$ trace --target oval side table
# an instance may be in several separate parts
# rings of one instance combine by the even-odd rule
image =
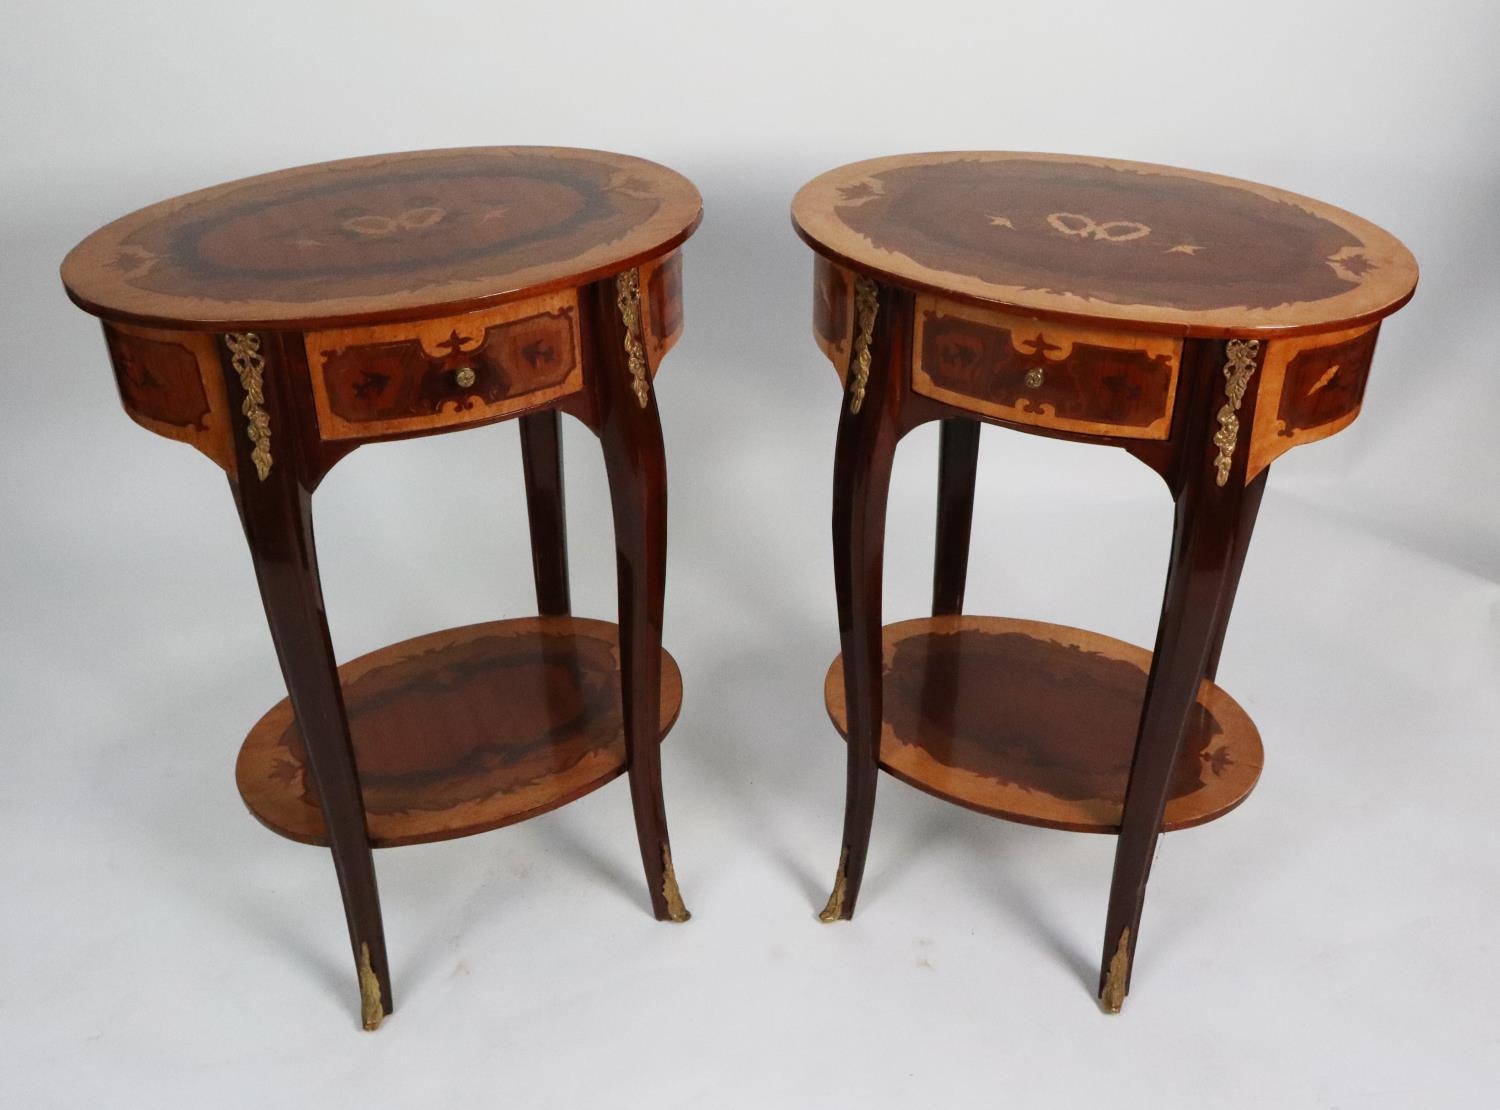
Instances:
[[[1357,416],[1380,322],[1412,296],[1418,272],[1410,252],[1380,228],[1329,205],[1249,182],[1147,164],[1043,154],[958,152],[890,157],[844,166],[810,181],[793,200],[793,227],[815,252],[814,335],[846,383],[834,472],[833,540],[842,653],[828,673],[825,695],[832,720],[848,740],[847,802],[840,865],[823,920],[849,919],[858,896],[872,824],[878,767],[947,801],[1007,819],[1059,829],[1119,833],[1098,987],[1104,1009],[1118,1012],[1126,994],[1157,834],[1210,821],[1236,807],[1256,784],[1263,752],[1251,719],[1214,681],[1234,594],[1271,462],[1291,447],[1333,435]],[[1177,505],[1171,555],[1154,653],[1082,629],[962,614],[981,422],[1059,438],[1121,447],[1163,476]],[[887,492],[896,442],[914,427],[941,420],[933,616],[882,627],[881,588]]]
[[[364,1027],[374,1029],[393,1007],[371,848],[456,838],[513,823],[568,803],[628,771],[642,858],[656,918],[687,920],[673,870],[661,789],[659,743],[681,705],[681,675],[661,646],[666,534],[666,473],[652,375],[682,330],[680,247],[700,222],[701,198],[686,178],[648,161],[599,151],[504,146],[375,156],[297,168],[198,191],[127,215],[86,238],[62,264],[68,296],[101,320],[126,413],[148,429],[194,446],[226,471],[243,525],[289,696],[252,728],[239,757],[236,780],[250,812],[280,835],[332,848],[358,974]],[[310,496],[337,460],[364,443],[443,432],[518,418],[539,617],[465,626],[392,645],[337,668],[322,604]],[[619,626],[570,615],[559,412],[573,415],[599,436],[606,464],[617,544]]]

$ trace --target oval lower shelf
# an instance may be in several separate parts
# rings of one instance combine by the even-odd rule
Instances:
[[[627,768],[622,726],[617,625],[573,617],[534,617],[479,624],[433,633],[380,649],[339,667],[372,846],[386,847],[456,838],[515,823],[566,804],[617,777]],[[253,815],[276,833],[307,844],[327,844],[326,830],[289,700],[283,700],[254,725],[240,752],[235,775],[243,799]],[[682,700],[681,676],[675,661],[663,650],[661,681],[662,735],[675,723]]]
[[[968,808],[1026,824],[1076,831],[1117,833],[1152,653],[1097,633],[1037,622],[992,617],[950,616],[903,621],[883,628],[884,719],[880,750],[880,765],[904,782]],[[1174,830],[1206,823],[1234,809],[1253,789],[1264,763],[1260,736],[1246,712],[1218,686],[1202,683],[1170,789],[1163,829]],[[832,663],[825,682],[827,709],[838,731],[848,734],[841,655]]]

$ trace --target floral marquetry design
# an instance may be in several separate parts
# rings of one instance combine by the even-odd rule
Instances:
[[[582,388],[583,371],[576,296],[569,292],[466,316],[407,325],[391,325],[310,333],[305,341],[319,423],[326,439],[356,439],[483,422],[532,408]]]
[[[620,702],[617,630],[613,624],[564,617],[512,620],[436,633],[387,648],[339,668],[372,842],[378,846],[446,839],[518,821],[563,804],[605,783],[626,769]],[[294,840],[323,843],[323,822],[301,734],[286,701],[256,724],[242,750],[236,775],[246,804],[261,821]],[[680,705],[680,677],[674,661],[663,652],[662,732],[671,727]]]
[[[1347,212],[1291,193],[1236,179],[1140,163],[1057,155],[998,152],[954,152],[897,156],[842,166],[805,185],[793,203],[794,224],[813,247],[832,260],[892,284],[1037,315],[1128,322],[1149,330],[1208,335],[1225,330],[1319,326],[1389,313],[1406,300],[1415,284],[1416,266],[1408,251],[1388,233]]]
[[[418,152],[325,163],[249,178],[167,201],[124,217],[84,240],[63,263],[63,279],[76,301],[99,314],[206,324],[321,325],[388,318],[414,309],[463,311],[612,273],[671,249],[696,227],[701,205],[695,189],[679,175],[648,161],[604,152],[536,147],[500,147]]]
[[[1168,433],[1180,362],[1180,341],[1164,337],[1139,336],[1022,319],[924,296],[918,298],[912,377],[913,391],[1004,421],[1132,439],[1164,439]]]
[[[1149,652],[1095,633],[1032,622],[988,617],[943,617],[902,622],[884,628],[884,719],[880,753],[882,766],[912,784],[969,807],[1022,822],[1081,831],[1113,831],[1119,824],[1151,658]],[[1263,758],[1258,732],[1237,704],[1218,688],[1206,683],[1190,716],[1186,738],[1170,782],[1166,828],[1181,828],[1208,821],[1237,806],[1255,785]],[[835,661],[824,687],[830,714],[841,732],[847,729],[841,659]]]

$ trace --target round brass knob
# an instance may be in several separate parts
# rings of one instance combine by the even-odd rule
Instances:
[[[1040,367],[1033,367],[1026,374],[1024,378],[1024,383],[1028,388],[1035,389],[1040,387],[1044,382],[1044,369]]]
[[[457,385],[462,388],[467,388],[473,386],[476,380],[476,372],[470,367],[463,367],[456,370],[454,375],[454,379]]]

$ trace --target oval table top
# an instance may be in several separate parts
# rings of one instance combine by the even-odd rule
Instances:
[[[672,250],[689,236],[701,220],[701,198],[690,180],[656,163],[620,154],[568,148],[514,146],[450,149],[370,156],[287,169],[194,192],[130,213],[88,236],[62,262],[62,277],[70,297],[83,309],[107,319],[194,330],[289,329],[371,323],[429,313],[454,314],[597,280]]]
[[[1072,321],[1110,321],[1128,329],[1204,337],[1291,335],[1350,327],[1380,319],[1401,307],[1413,294],[1418,274],[1415,258],[1395,237],[1351,213],[1299,195],[1244,180],[1144,163],[1053,154],[969,151],[899,155],[858,162],[829,171],[803,186],[792,203],[793,227],[814,250],[835,262],[889,283],[1042,318]]]

